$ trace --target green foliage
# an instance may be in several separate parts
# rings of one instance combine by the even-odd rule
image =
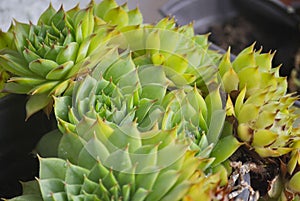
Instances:
[[[39,153],[40,171],[36,182],[30,182],[24,186],[24,195],[13,199],[14,201],[29,200],[83,200],[124,201],[143,200],[158,201],[181,200],[185,201],[223,199],[233,190],[228,178],[231,173],[230,161],[244,149],[249,154],[248,159],[254,156],[262,161],[262,166],[271,165],[267,161],[277,162],[278,172],[270,183],[266,199],[287,199],[287,195],[293,196],[299,194],[299,168],[300,162],[299,129],[294,127],[295,121],[300,116],[295,114],[292,106],[296,98],[287,93],[287,83],[285,78],[279,76],[279,68],[272,68],[273,53],[262,54],[251,46],[240,53],[234,61],[230,61],[230,51],[223,55],[209,49],[208,35],[195,35],[192,24],[178,27],[173,18],[165,18],[155,24],[144,24],[139,9],[129,10],[126,4],[120,6],[113,0],[104,0],[98,4],[92,1],[86,9],[74,8],[68,11],[61,9],[57,11],[50,6],[41,16],[37,25],[16,22],[7,33],[1,33],[0,38],[9,38],[15,42],[1,42],[0,65],[12,75],[4,89],[14,93],[29,94],[30,98],[26,106],[28,116],[41,109],[45,109],[50,112],[54,101],[54,109],[59,129],[45,136],[37,147]],[[53,148],[49,150],[45,149],[45,144]]]

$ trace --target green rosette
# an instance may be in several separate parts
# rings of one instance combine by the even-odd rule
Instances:
[[[300,190],[295,183],[298,174],[299,160],[299,145],[299,128],[294,125],[300,114],[296,114],[293,105],[298,98],[287,92],[287,82],[286,78],[279,75],[279,67],[272,67],[272,60],[275,53],[262,53],[262,49],[256,51],[252,45],[245,49],[231,62],[229,58],[230,54],[230,49],[224,56],[219,66],[220,73],[225,91],[228,95],[226,107],[227,115],[226,127],[231,129],[227,129],[227,133],[234,133],[239,140],[245,143],[247,154],[250,155],[254,151],[258,158],[251,159],[257,164],[263,163],[264,169],[271,168],[272,173],[270,175],[274,174],[273,178],[269,181],[269,190],[266,196],[269,199],[287,199],[288,196],[294,197]],[[292,177],[293,182],[289,182]]]
[[[87,8],[81,9],[77,6],[70,10],[66,11],[62,7],[57,11],[50,5],[40,17],[37,24],[38,25],[22,23],[15,21],[7,33],[1,33],[1,41],[9,41],[1,44],[0,63],[1,67],[12,75],[5,86],[4,91],[12,93],[25,94],[31,95],[26,106],[27,114],[27,118],[31,115],[39,110],[44,109],[49,114],[52,108],[52,96],[59,96],[65,93],[72,91],[73,84],[79,76],[83,76],[89,72],[94,66],[97,61],[93,56],[100,54],[99,49],[106,44],[107,39],[114,35],[115,26],[112,16],[105,21],[96,15],[94,11],[106,10],[104,3],[96,4],[92,1]],[[129,11],[130,19],[135,19],[135,23],[142,23],[142,17],[137,9],[132,12]]]

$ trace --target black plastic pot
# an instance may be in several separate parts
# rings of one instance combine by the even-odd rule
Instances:
[[[207,33],[211,25],[212,24],[217,22],[220,23],[224,22],[227,19],[234,17],[237,13],[233,6],[229,0],[183,0],[185,1],[179,0],[169,0],[160,10],[164,16],[171,16],[175,15],[178,24],[183,25],[187,24],[193,21],[194,23],[195,31],[198,33]]]
[[[44,113],[42,112],[37,113],[26,121],[25,122],[26,115],[25,108],[26,100],[26,96],[20,95],[9,95],[0,99],[0,198],[9,198],[17,195],[21,193],[21,187],[19,181],[25,181],[33,179],[38,174],[38,163],[36,157],[31,152],[40,138],[46,133],[54,128],[55,126],[52,120],[48,119]]]
[[[204,34],[212,31],[211,27],[215,25],[221,25],[227,22],[232,22],[235,17],[241,16],[248,21],[253,29],[251,33],[251,41],[244,46],[253,44],[251,43],[256,42],[256,48],[259,49],[262,45],[265,51],[276,50],[276,54],[273,61],[275,66],[282,64],[281,75],[285,76],[289,76],[294,64],[294,56],[300,45],[299,31],[300,25],[300,17],[295,14],[290,8],[282,4],[277,0],[272,1],[260,0],[187,0],[183,1],[177,0],[168,0],[170,1],[161,8],[162,14],[166,16],[168,15],[175,16],[179,25],[183,25],[193,21],[196,33]],[[216,32],[211,32],[210,40],[218,46],[220,46],[218,36]],[[224,41],[227,43],[226,47],[231,46],[234,50],[234,46],[239,44],[232,44],[228,41]],[[225,34],[227,33],[221,32],[220,34]]]

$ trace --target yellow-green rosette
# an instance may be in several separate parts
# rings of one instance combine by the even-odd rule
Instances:
[[[77,78],[86,74],[95,66],[95,60],[94,55],[99,54],[99,47],[105,46],[107,39],[114,34],[115,27],[115,23],[108,24],[103,20],[95,15],[94,11],[101,9],[105,9],[104,3],[96,4],[92,1],[87,8],[81,9],[77,6],[70,10],[66,11],[62,7],[58,10],[54,9],[51,4],[39,18],[37,25],[30,23],[22,23],[15,21],[7,33],[0,34],[3,41],[7,38],[11,38],[12,43],[3,44],[0,55],[0,63],[1,67],[12,75],[5,86],[4,90],[11,93],[26,94],[31,95],[26,106],[27,114],[27,118],[38,110],[45,109],[48,114],[52,107],[52,96],[59,96],[72,90],[73,84]],[[138,19],[139,11],[129,14],[133,19]],[[142,23],[142,19],[135,22]],[[111,22],[111,19],[107,19],[106,22]]]
[[[272,172],[269,175],[273,175],[268,182],[269,187],[268,196],[273,199],[281,197],[286,200],[289,194],[292,196],[300,192],[295,183],[299,166],[298,162],[299,158],[297,144],[299,133],[299,128],[294,127],[296,119],[300,117],[295,112],[293,105],[297,98],[291,94],[287,93],[287,82],[286,78],[279,75],[279,67],[272,67],[272,59],[275,53],[261,53],[262,50],[255,50],[253,45],[243,50],[232,62],[229,60],[230,51],[225,54],[219,66],[219,71],[222,78],[223,86],[228,95],[226,107],[227,115],[227,120],[225,124],[229,125],[230,129],[225,131],[229,134],[233,133],[240,141],[245,143],[246,156],[255,153],[249,160],[264,166],[263,168],[267,170],[271,168]],[[293,193],[289,192],[292,185]],[[292,182],[288,182],[292,176]]]

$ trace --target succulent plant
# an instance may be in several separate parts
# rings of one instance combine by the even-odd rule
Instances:
[[[30,98],[26,107],[28,116],[43,108],[49,113],[52,107],[52,95],[57,96],[72,90],[73,83],[79,75],[83,75],[98,62],[93,56],[100,54],[97,47],[106,45],[105,41],[117,34],[116,28],[124,34],[115,38],[121,38],[125,36],[128,41],[126,45],[131,45],[130,49],[136,52],[135,57],[139,55],[141,49],[152,49],[151,54],[138,59],[141,60],[151,58],[156,65],[163,64],[167,66],[176,61],[178,65],[173,69],[168,69],[168,73],[173,80],[179,80],[190,83],[196,80],[200,83],[205,78],[211,78],[215,73],[216,68],[207,68],[206,64],[211,66],[211,60],[217,57],[208,51],[207,37],[194,36],[192,25],[177,28],[174,20],[166,18],[154,26],[142,24],[143,19],[139,9],[128,10],[127,5],[118,6],[114,0],[105,0],[98,4],[92,1],[87,9],[81,9],[77,6],[68,11],[64,11],[62,6],[57,12],[50,3],[50,7],[41,15],[37,25],[15,22],[6,33],[1,32],[2,40],[11,42],[1,44],[0,65],[12,75],[5,87],[5,91],[13,93],[29,94]],[[138,42],[137,46],[132,44],[131,41],[143,41],[142,45]],[[169,38],[173,40],[172,46],[168,45],[172,41],[164,41]],[[196,47],[196,43],[200,44],[201,48]],[[211,73],[203,73],[209,71]]]
[[[154,153],[160,155],[159,142],[167,145],[162,145],[162,150],[174,146],[174,150],[165,154],[171,162],[165,164],[167,170],[177,164],[178,156],[183,157],[188,154],[192,161],[200,161],[193,170],[194,165],[188,168],[184,165],[184,160],[180,160],[183,164],[178,166],[185,169],[195,179],[191,184],[187,185],[176,182],[175,186],[158,182],[170,189],[166,195],[153,189],[153,191],[161,196],[166,196],[165,200],[196,200],[200,195],[205,200],[210,200],[220,181],[226,184],[227,170],[223,167],[219,168],[220,163],[226,160],[241,144],[232,136],[219,140],[225,116],[221,94],[218,86],[210,86],[211,93],[204,98],[197,86],[197,80],[202,79],[197,67],[193,67],[193,72],[197,78],[189,82],[185,79],[178,81],[168,70],[174,68],[180,69],[182,65],[177,63],[161,64],[153,63],[151,56],[153,48],[142,46],[132,50],[122,49],[124,44],[124,31],[109,43],[114,44],[117,40],[122,42],[122,46],[108,47],[102,51],[108,53],[98,56],[99,62],[90,76],[81,79],[75,86],[72,94],[55,98],[55,112],[60,130],[64,133],[57,150],[56,158],[48,159],[41,159],[41,168],[39,184],[44,200],[48,190],[47,186],[53,175],[47,177],[44,188],[42,184],[43,162],[54,163],[50,169],[54,168],[56,163],[67,164],[66,159],[72,167],[83,166],[79,159],[74,159],[91,140],[96,141],[94,134],[98,132],[97,137],[104,145],[95,144],[95,149],[106,147],[110,153],[115,158],[110,160],[115,163],[124,160],[130,161],[131,166],[135,164],[130,157],[137,149],[154,150]],[[92,154],[93,165],[86,167],[86,171],[91,171],[94,165],[102,164],[110,175],[111,179],[118,183],[123,182],[119,175],[118,171],[125,172],[129,169],[116,166],[110,171],[112,164],[108,164],[103,161],[97,162],[97,156]],[[144,177],[143,169],[138,166],[130,169],[131,177]],[[105,134],[98,129],[92,129],[96,124],[117,133],[106,139]],[[102,192],[101,195],[109,197],[102,199],[117,199],[123,194],[122,190],[112,198],[112,191],[106,195]],[[221,178],[219,172],[213,175],[210,167],[212,163],[223,173]],[[119,155],[116,161],[115,151],[119,152],[129,151],[127,155]],[[206,54],[199,43],[192,41],[189,45],[195,45]],[[185,150],[179,154],[171,153],[175,150],[179,151],[184,144]],[[66,194],[66,188],[62,187],[58,195]],[[73,140],[81,140],[79,147],[72,147],[76,144]],[[208,83],[212,84],[215,80],[216,76],[212,76]],[[153,155],[147,154],[142,156],[141,161]],[[111,144],[117,145],[118,151],[110,148]],[[210,68],[212,66],[203,64],[200,69]],[[207,36],[202,36],[203,44],[206,44]],[[147,40],[151,35],[147,35],[140,40]],[[150,192],[150,198],[141,198],[141,200],[152,200]],[[144,31],[150,31],[150,28],[140,28]],[[193,175],[196,169],[201,175]],[[72,135],[72,142],[68,142],[64,139],[70,139]],[[219,151],[227,145],[225,152]],[[219,159],[209,158],[210,154]],[[216,53],[212,53],[212,58],[216,58]],[[63,182],[66,178],[66,174],[64,178],[60,178]],[[187,178],[183,183],[189,183]],[[163,22],[170,22],[166,18]],[[129,137],[135,133],[136,137]],[[203,54],[202,58],[209,57]],[[182,76],[186,71],[181,74],[175,74]],[[211,73],[217,73],[214,69]],[[59,184],[53,184],[54,188]],[[163,199],[159,197],[153,200]],[[87,129],[90,134],[86,135]],[[81,191],[79,196],[83,196]],[[148,196],[147,192],[144,196]]]
[[[87,117],[78,124],[76,128],[77,133],[64,133],[59,144],[58,155],[61,158],[40,158],[40,173],[38,183],[40,189],[41,195],[32,192],[23,196],[40,196],[40,200],[105,200],[109,201],[114,200],[197,200],[199,193],[204,200],[209,200],[213,189],[216,187],[219,181],[218,174],[207,176],[198,168],[204,161],[194,156],[195,152],[188,149],[188,141],[177,139],[176,133],[176,129],[166,131],[160,130],[156,127],[146,132],[142,132],[138,131],[137,122],[129,122],[125,123],[121,126],[114,125],[110,126],[99,117],[95,120]],[[21,196],[12,200],[22,200]],[[37,185],[34,182],[30,185]]]
[[[39,176],[36,181],[24,183],[24,195],[11,200],[15,201],[30,200],[34,201],[47,200],[152,200],[218,200],[234,198],[235,186],[238,182],[244,188],[252,191],[252,198],[256,199],[255,189],[243,183],[243,175],[239,175],[242,181],[237,181],[237,175],[246,173],[262,175],[267,172],[264,183],[268,185],[261,199],[272,200],[291,200],[300,194],[300,139],[299,128],[293,127],[298,116],[293,109],[293,103],[297,98],[287,92],[287,80],[279,75],[279,67],[272,69],[273,52],[261,54],[262,50],[254,50],[254,45],[247,48],[238,55],[234,61],[230,61],[230,48],[224,56],[209,49],[208,35],[195,35],[192,24],[180,27],[176,25],[174,18],[165,18],[155,24],[144,24],[139,9],[129,10],[126,4],[120,6],[113,0],[104,0],[98,4],[92,1],[86,9],[74,8],[66,12],[63,8],[56,12],[51,5],[41,16],[37,25],[15,22],[7,33],[1,32],[0,37],[8,40],[0,42],[0,66],[12,76],[4,88],[9,92],[30,94],[30,98],[27,104],[28,116],[39,110],[52,108],[52,99],[59,130],[52,132],[44,138],[38,148],[40,167]],[[236,163],[233,168],[245,168],[248,170],[235,170],[231,176],[231,160],[241,160],[246,164]],[[54,149],[48,150],[43,148],[43,143],[50,145]]]
[[[16,200],[28,197],[36,197],[40,200],[61,200],[65,199],[72,200],[83,197],[87,199],[118,200],[196,200],[200,196],[205,200],[210,200],[220,180],[219,174],[206,175],[203,171],[210,165],[213,160],[207,157],[212,147],[208,147],[208,143],[203,131],[201,140],[197,139],[200,134],[192,136],[193,126],[187,127],[187,121],[192,119],[189,115],[195,116],[195,110],[206,106],[205,101],[195,87],[167,92],[167,79],[162,68],[155,66],[145,66],[137,68],[132,61],[130,53],[123,53],[107,70],[99,80],[89,76],[77,83],[71,96],[66,96],[55,98],[55,110],[60,128],[64,133],[57,148],[58,152],[55,158],[40,158],[41,167],[38,185],[41,190],[41,196],[37,193],[30,193],[14,199]],[[77,178],[81,183],[70,183],[68,175],[74,174],[75,170],[80,175],[80,170],[84,171],[85,177],[83,174]],[[199,142],[198,147],[193,150],[192,142],[196,143],[195,137]],[[128,167],[122,166],[120,160],[127,162]],[[125,69],[121,74],[113,68],[120,69]],[[200,146],[207,149],[199,154]],[[71,194],[75,188],[77,189],[77,194]],[[189,110],[180,110],[181,105]],[[107,75],[111,80],[104,80]],[[61,188],[59,183],[66,183]],[[171,114],[178,112],[172,118]],[[96,170],[101,174],[95,175]],[[199,123],[194,121],[194,126]],[[60,176],[54,174],[60,172]],[[216,92],[216,97],[220,98]],[[104,157],[104,152],[108,154]],[[172,181],[168,182],[171,177]]]
[[[1,52],[0,65],[12,75],[5,87],[5,91],[13,93],[29,94],[30,98],[26,107],[28,117],[37,111],[44,108],[51,110],[52,106],[52,95],[58,96],[71,90],[75,80],[79,75],[83,76],[87,71],[95,65],[93,55],[98,54],[99,47],[104,46],[107,39],[113,35],[114,27],[105,23],[105,22],[94,14],[94,9],[100,15],[100,10],[106,10],[105,2],[98,4],[91,2],[88,8],[84,9],[79,9],[78,5],[69,11],[64,11],[63,6],[57,11],[50,5],[48,8],[40,17],[37,25],[21,23],[16,21],[10,28],[8,32],[1,34],[3,40],[9,38],[13,43],[3,44]],[[130,23],[135,24],[133,20],[141,24],[142,18],[138,10],[134,10],[128,13],[130,17]],[[112,22],[119,17],[112,15],[103,19]]]
[[[275,173],[274,178],[278,174],[286,174],[277,171],[273,161],[277,164],[277,168],[280,169],[280,162],[275,159],[281,157],[282,162],[291,153],[298,159],[294,152],[293,142],[298,134],[300,129],[293,127],[295,120],[300,116],[294,113],[293,104],[297,98],[287,93],[287,83],[286,78],[279,76],[279,67],[272,69],[272,63],[273,53],[261,53],[262,50],[256,51],[253,44],[241,52],[232,63],[229,61],[230,51],[225,54],[219,66],[224,88],[228,95],[226,107],[227,115],[227,124],[231,125],[226,132],[233,133],[240,141],[244,142],[249,155],[252,149],[261,157],[259,163],[263,163],[264,168],[268,169],[268,166],[272,166]],[[289,164],[290,174],[294,171],[296,166],[294,158],[292,167],[291,169]],[[300,189],[293,188],[298,194]],[[272,190],[275,189],[271,186]]]
[[[260,51],[255,52],[252,45],[240,53],[232,64],[228,63],[228,53],[224,58],[220,65],[220,71],[226,92],[230,94],[228,98],[227,106],[231,109],[230,114],[236,117],[238,122],[237,135],[241,140],[250,144],[260,156],[265,157],[273,156],[274,157],[283,155],[291,151],[287,140],[293,132],[293,124],[296,116],[293,110],[292,105],[296,99],[290,94],[286,94],[287,86],[286,78],[279,76],[279,68],[271,68],[271,62],[273,55],[270,53],[260,55]],[[231,78],[230,82],[227,78]]]

